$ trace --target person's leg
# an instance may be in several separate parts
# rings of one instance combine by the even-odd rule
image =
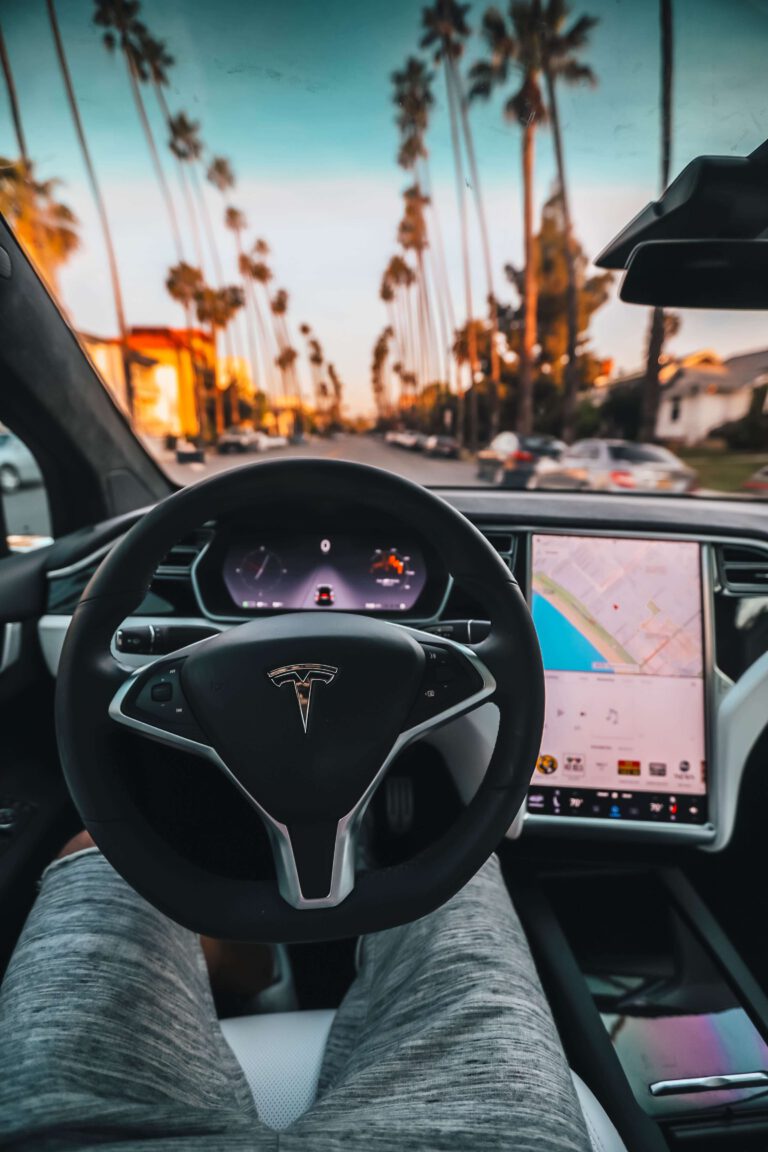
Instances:
[[[61,859],[48,869],[0,990],[0,1146],[67,1149],[94,1146],[200,1148],[265,1150],[277,1147],[276,1137],[259,1122],[245,1077],[224,1039],[215,1014],[203,954],[197,937],[176,925],[138,896],[95,849]]]
[[[507,893],[494,857],[458,895],[436,912],[412,924],[364,939],[360,974],[340,1008],[329,1039],[317,1104],[281,1137],[281,1152],[304,1152],[316,1146],[327,1152],[362,1146],[369,1152],[439,1152],[443,1150],[477,1152],[589,1152],[589,1140],[558,1036],[521,927]]]

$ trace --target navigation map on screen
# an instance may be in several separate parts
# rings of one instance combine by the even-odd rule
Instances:
[[[533,616],[543,654],[547,699],[542,747],[528,794],[528,813],[683,823],[706,822],[705,705],[700,546],[694,542],[537,534],[533,538],[531,586]]]

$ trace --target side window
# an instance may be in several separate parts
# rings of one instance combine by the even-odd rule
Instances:
[[[50,541],[51,529],[48,500],[41,472],[33,455],[22,441],[8,428],[0,424],[0,495],[2,499],[7,538],[11,550],[28,550]]]

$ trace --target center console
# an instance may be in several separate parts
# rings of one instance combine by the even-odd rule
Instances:
[[[768,1001],[693,888],[679,869],[646,867],[595,868],[570,862],[567,867],[535,866],[534,877],[521,880],[519,863],[510,870],[510,888],[525,927],[572,1065],[590,1084],[630,1147],[684,1149],[690,1152],[750,1152],[768,1147]],[[660,1134],[664,1144],[653,1143]]]

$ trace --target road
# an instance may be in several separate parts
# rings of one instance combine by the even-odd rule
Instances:
[[[385,444],[380,437],[367,435],[340,435],[333,440],[314,439],[303,445],[292,446],[282,449],[272,449],[265,453],[220,456],[214,452],[209,453],[204,465],[177,464],[171,453],[160,452],[163,466],[171,477],[179,483],[185,484],[248,461],[295,457],[347,460],[369,464],[389,470],[422,484],[432,486],[464,486],[477,484],[474,464],[468,461],[433,458]]]

